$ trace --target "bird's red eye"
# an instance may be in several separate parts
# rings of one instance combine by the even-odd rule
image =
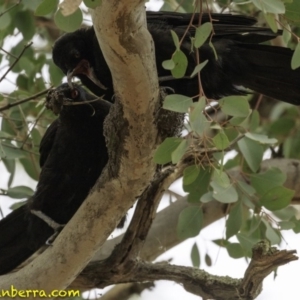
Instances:
[[[77,89],[73,89],[71,92],[71,96],[73,99],[77,97],[78,95],[79,94]]]

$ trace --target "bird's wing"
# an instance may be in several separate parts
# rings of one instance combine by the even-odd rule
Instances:
[[[214,24],[223,24],[223,25],[227,24],[242,26],[252,26],[257,22],[256,18],[251,17],[243,15],[222,14],[216,13],[210,13],[212,14],[204,13],[201,16],[198,12],[193,16],[193,13],[183,13],[162,11],[156,12],[150,11],[146,11],[147,19],[147,24],[154,24],[174,27],[179,26],[186,25],[190,24],[191,17],[193,17],[193,23],[195,25],[199,24],[199,16],[201,19],[201,23],[209,22],[212,20]]]
[[[40,166],[41,168],[44,166],[47,159],[52,148],[59,125],[59,119],[56,119],[55,121],[51,123],[51,124],[47,129],[41,141],[40,146],[39,153],[40,151]]]

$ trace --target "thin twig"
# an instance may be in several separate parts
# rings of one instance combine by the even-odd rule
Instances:
[[[103,96],[96,98],[92,100],[85,101],[75,102],[71,102],[73,101],[72,99],[68,99],[68,98],[63,101],[63,105],[67,106],[78,105],[83,105],[85,104],[94,102],[100,100],[110,103],[110,102],[103,99]]]
[[[5,72],[5,74],[1,77],[0,82],[1,82],[12,69],[16,64],[22,56],[26,50],[27,49],[34,43],[32,42],[31,42],[26,45],[24,47],[20,54],[16,59],[9,69]]]
[[[47,93],[52,87],[52,85],[50,88],[42,91],[34,95],[21,100],[17,101],[13,103],[10,103],[2,107],[0,107],[0,112],[11,108],[12,107],[16,106],[20,104],[22,104],[33,99],[35,99]]]
[[[39,113],[32,127],[29,131],[21,145],[20,148],[21,149],[23,150],[25,148],[23,148],[27,141],[33,130],[36,126],[42,115],[44,113],[46,108],[44,106],[41,111]]]
[[[17,56],[14,55],[4,49],[5,48],[0,47],[0,50],[7,54],[8,55],[16,59],[17,59]]]
[[[0,17],[12,9],[20,4],[22,0],[19,0],[18,2],[10,7],[6,10],[1,13],[0,12]]]

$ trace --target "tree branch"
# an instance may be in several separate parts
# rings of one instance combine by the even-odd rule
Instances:
[[[108,120],[108,127],[111,124],[120,131],[110,133],[109,147],[114,146],[120,160],[110,158],[109,165],[104,171],[96,186],[83,204],[55,241],[52,247],[50,247],[32,263],[15,273],[7,275],[1,277],[1,288],[8,289],[12,284],[19,289],[43,289],[47,293],[55,289],[65,289],[76,277],[93,256],[95,252],[107,239],[120,220],[153,178],[155,171],[155,165],[152,160],[153,154],[159,140],[154,118],[158,100],[159,91],[154,59],[153,43],[145,25],[144,1],[133,0],[129,1],[102,1],[100,6],[94,12],[94,24],[101,47],[112,73],[117,98],[111,114],[119,114],[119,118],[114,120]],[[112,141],[114,136],[119,139],[115,145]],[[119,120],[123,127],[118,127]],[[55,268],[52,267],[55,260]],[[110,152],[114,151],[110,147]]]
[[[176,229],[179,215],[183,209],[189,206],[186,197],[182,197],[168,207],[159,212],[156,217],[148,235],[144,246],[139,254],[140,258],[147,261],[151,261],[155,259],[161,254],[182,242],[184,242],[177,237]],[[115,246],[123,239],[124,235],[122,235],[114,239],[107,241],[103,247],[98,251],[89,265],[72,284],[72,287],[87,289],[93,287],[95,277],[94,270],[97,264],[97,262],[105,260],[112,252]],[[287,175],[287,179],[285,183],[286,188],[287,187],[297,191],[294,196],[294,201],[300,200],[300,177],[299,175],[300,161],[293,159],[270,159],[262,163],[262,171],[270,167],[276,167],[282,170]],[[228,206],[217,201],[212,201],[203,205],[204,220],[203,218],[203,228],[211,224],[225,215]],[[240,168],[235,168],[229,171],[230,176],[234,179],[244,180],[240,175]],[[152,201],[151,197],[148,201]]]
[[[278,251],[275,247],[271,247],[269,241],[260,241],[252,250],[253,252],[252,259],[246,271],[243,279],[240,285],[239,290],[241,297],[248,299],[255,299],[262,290],[262,283],[265,278],[273,271],[278,267],[285,264],[298,259],[298,257],[294,255],[297,251],[293,250],[288,251],[286,250]]]
[[[22,104],[29,101],[37,98],[47,93],[52,87],[52,85],[50,88],[42,91],[36,94],[26,98],[20,100],[12,103],[8,103],[8,104],[1,107],[0,108],[0,112],[11,108],[12,107]]]
[[[205,271],[190,267],[177,266],[164,263],[151,264],[137,260],[133,260],[126,264],[125,269],[118,273],[118,269],[104,268],[101,263],[96,264],[93,271],[95,287],[102,288],[112,284],[134,282],[143,282],[159,280],[170,280],[182,284],[186,290],[205,299],[226,300],[236,299],[247,300],[254,299],[260,294],[263,279],[279,266],[298,259],[299,258],[294,255],[296,251],[280,251],[275,248],[270,248],[267,242],[259,242],[253,249],[253,258],[246,271],[244,279],[235,279],[228,277],[211,275]]]

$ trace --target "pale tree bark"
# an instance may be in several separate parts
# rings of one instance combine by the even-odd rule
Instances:
[[[151,221],[147,220],[147,214],[135,219],[118,249],[124,250],[121,269],[117,270],[113,268],[119,262],[114,249],[123,237],[105,243],[109,235],[138,197],[155,203],[139,207],[149,213],[149,219],[154,218],[155,210],[163,193],[174,180],[182,175],[183,165],[164,169],[160,174],[165,173],[160,182],[155,183],[156,167],[152,159],[155,148],[162,141],[155,125],[158,105],[158,85],[155,66],[152,40],[145,26],[144,1],[102,1],[102,5],[93,12],[93,20],[97,35],[106,60],[111,69],[116,95],[116,102],[107,120],[106,133],[110,155],[110,162],[90,195],[76,214],[56,240],[53,247],[49,248],[31,264],[17,272],[0,278],[1,288],[7,289],[13,284],[16,289],[43,289],[48,293],[55,289],[64,289],[70,286],[83,288],[101,287],[120,282],[134,282],[164,279],[173,280],[184,285],[187,290],[204,297],[222,297],[222,285],[227,286],[229,298],[237,295],[237,289],[242,288],[239,294],[247,298],[249,293],[256,295],[260,290],[261,282],[264,276],[256,284],[254,290],[248,289],[253,283],[252,272],[248,270],[247,283],[235,279],[232,284],[223,281],[221,277],[214,277],[200,270],[196,272],[191,268],[175,266],[153,265],[139,261],[140,258],[150,261],[182,241],[177,238],[176,227],[179,213],[189,204],[182,198],[158,215],[147,238],[147,234]],[[280,167],[288,176],[286,186],[296,190],[295,201],[299,200],[300,188],[298,174],[299,162],[294,160],[273,160],[263,163],[262,170],[265,165]],[[228,205],[213,201],[203,206],[204,214],[204,227],[221,218],[231,209]],[[229,172],[233,179],[243,180],[237,168]],[[295,260],[294,253],[280,253],[286,261]],[[206,280],[214,278],[214,285],[209,287]],[[113,252],[112,259],[103,262]],[[126,241],[126,236],[132,241],[132,245]],[[151,191],[150,181],[155,188]],[[100,247],[100,254],[94,254]],[[93,257],[93,262],[85,267]],[[147,199],[147,186],[150,195]],[[138,228],[146,223],[145,228]],[[276,265],[284,264],[281,260]],[[268,273],[271,268],[267,265]]]
[[[65,289],[70,284],[89,261],[97,250],[105,241],[129,208],[151,180],[155,172],[155,166],[152,159],[154,151],[159,141],[154,123],[155,110],[157,106],[159,92],[154,59],[153,43],[145,25],[145,18],[144,1],[133,0],[121,1],[111,1],[102,1],[101,5],[95,10],[93,19],[102,50],[112,73],[118,103],[113,110],[119,115],[121,126],[114,134],[119,140],[119,148],[114,150],[118,152],[118,161],[111,160],[94,189],[82,206],[55,241],[53,246],[49,248],[31,264],[17,272],[1,277],[1,289],[9,289],[12,284],[18,289],[43,289],[48,293],[55,289]]]

